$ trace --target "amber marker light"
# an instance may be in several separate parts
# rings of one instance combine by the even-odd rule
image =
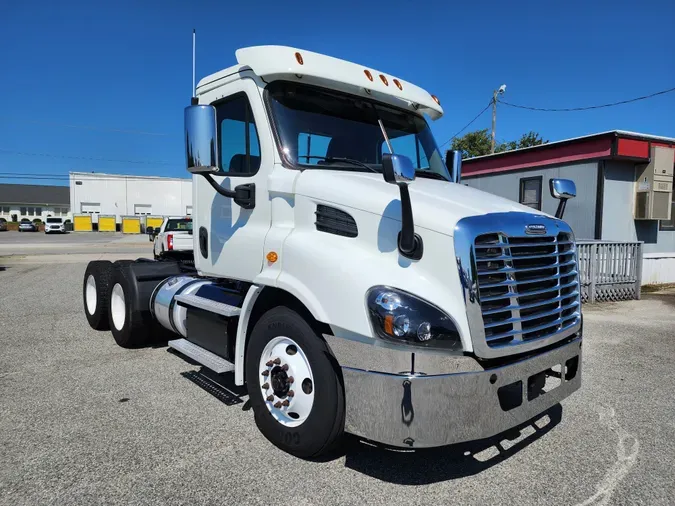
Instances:
[[[394,84],[396,85],[398,89],[402,91],[403,89],[402,85],[398,79],[393,79]]]
[[[440,101],[437,96],[433,95],[431,95],[432,99],[440,106]]]
[[[364,69],[364,73],[368,79],[372,82],[373,81],[373,77],[370,71],[366,69],[365,71]]]
[[[385,85],[386,86],[388,86],[388,81],[386,77],[382,74],[379,75],[379,76],[382,81]]]
[[[276,252],[272,251],[266,255],[267,260],[271,263],[275,263],[278,259],[278,255]]]
[[[295,55],[295,57],[297,61],[300,65],[303,65],[304,63],[302,55],[298,52],[296,52]]]

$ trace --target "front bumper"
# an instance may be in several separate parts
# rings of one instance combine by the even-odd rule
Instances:
[[[540,414],[561,401],[579,388],[581,383],[581,337],[558,348],[505,366],[474,372],[434,375],[415,375],[389,374],[343,367],[347,411],[345,425],[345,431],[371,440],[399,447],[433,447],[480,439],[493,436],[523,423]],[[546,384],[555,382],[558,375],[560,384],[543,394],[541,388],[546,372],[554,368],[560,373],[550,373]]]

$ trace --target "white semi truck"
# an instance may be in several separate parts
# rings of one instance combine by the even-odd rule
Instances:
[[[571,228],[560,219],[566,199],[576,195],[572,181],[551,180],[551,193],[561,201],[555,217],[459,184],[461,156],[451,152],[446,164],[425,119],[443,115],[439,99],[413,84],[371,68],[296,48],[267,46],[237,50],[237,64],[201,80],[185,113],[187,168],[193,175],[194,270],[175,262],[146,260],[89,263],[83,280],[84,311],[93,329],[110,329],[119,346],[137,347],[162,338],[163,328],[175,334],[168,345],[217,373],[233,372],[236,385],[246,385],[258,428],[273,444],[299,457],[313,457],[330,450],[345,431],[371,441],[402,448],[432,447],[491,436],[524,423],[566,398],[580,386],[582,321],[574,237]]]

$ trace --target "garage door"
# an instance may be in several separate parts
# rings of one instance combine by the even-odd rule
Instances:
[[[98,228],[99,232],[116,232],[116,216],[99,216],[98,224]]]
[[[161,217],[153,217],[150,216],[146,217],[146,227],[160,228],[163,222],[163,218]]]
[[[122,217],[122,232],[128,234],[140,234],[141,228],[141,222],[140,217]]]
[[[91,215],[75,215],[73,219],[73,227],[74,231],[92,231],[92,222]]]

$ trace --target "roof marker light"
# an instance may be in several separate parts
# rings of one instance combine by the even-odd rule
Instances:
[[[382,74],[379,75],[379,76],[382,81],[385,85],[386,86],[388,86],[388,81],[386,77]]]
[[[432,99],[440,106],[440,101],[437,96],[433,95],[431,95]]]
[[[398,87],[398,89],[402,91],[403,89],[402,85],[398,79],[393,79],[394,84]]]
[[[297,61],[300,65],[303,65],[304,63],[302,55],[298,52],[296,52],[295,55],[295,57]]]
[[[370,71],[366,69],[365,71],[364,69],[364,73],[368,79],[372,82],[373,81],[373,77]]]

